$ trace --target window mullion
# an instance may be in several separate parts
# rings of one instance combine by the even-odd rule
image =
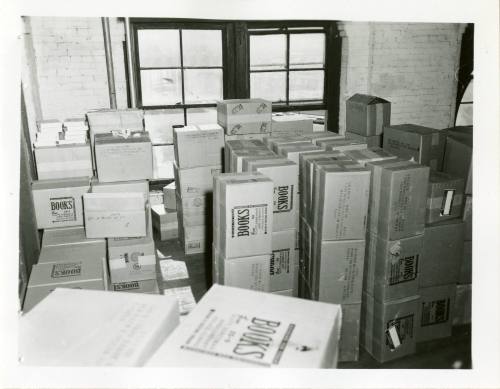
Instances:
[[[181,86],[182,104],[185,105],[185,99],[184,80],[184,75],[183,54],[183,48],[182,33],[182,29],[179,29],[180,54],[181,74]],[[187,109],[183,107],[185,125],[186,124],[187,126]]]
[[[289,105],[289,79],[290,59],[290,34],[288,29],[286,29],[286,104]]]

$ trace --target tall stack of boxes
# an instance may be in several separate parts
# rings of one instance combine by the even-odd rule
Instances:
[[[163,200],[161,204],[151,206],[153,226],[154,231],[156,231],[157,237],[160,241],[174,239],[178,238],[178,224],[177,209],[176,190],[175,181],[163,187]]]
[[[179,229],[179,237],[186,254],[191,254],[207,252],[211,234],[210,229],[213,176],[222,171],[222,163],[224,143],[223,130],[218,124],[207,125],[189,126],[174,129],[174,139],[175,161],[174,169],[177,210]]]

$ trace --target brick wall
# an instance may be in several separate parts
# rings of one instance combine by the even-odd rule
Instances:
[[[343,38],[341,69],[340,108],[339,127],[342,133],[345,129],[345,100],[355,93],[363,93],[375,95],[388,99],[392,104],[391,122],[395,124],[412,123],[441,129],[453,125],[457,81],[454,76],[459,64],[461,38],[466,25],[456,24],[383,23],[350,22],[341,22],[340,27]]]
[[[102,25],[101,18],[88,18],[28,17],[23,22],[30,25],[25,31],[25,39],[31,39],[33,50],[34,69],[36,76],[41,114],[41,119],[63,119],[71,117],[81,117],[89,110],[95,108],[109,108],[109,94],[108,89]],[[127,103],[123,41],[125,40],[124,23],[116,18],[110,18],[110,27],[117,99],[118,108],[126,107]]]

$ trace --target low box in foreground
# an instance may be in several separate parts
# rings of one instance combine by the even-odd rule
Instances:
[[[339,305],[321,303],[271,294],[217,285],[213,285],[185,320],[160,347],[153,357],[148,361],[147,366],[208,367],[242,367],[255,368],[259,367],[290,368],[336,368],[340,333],[341,309]]]

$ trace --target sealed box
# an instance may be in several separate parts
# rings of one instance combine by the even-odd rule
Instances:
[[[153,161],[153,178],[158,179],[165,180],[174,178],[173,167],[175,158],[174,155],[174,145],[152,145]]]
[[[175,159],[177,165],[180,169],[191,168],[210,165],[222,165],[223,161],[224,135],[223,130],[218,124],[207,124],[205,125],[192,125],[179,128],[175,128],[174,133]]]
[[[162,204],[158,204],[160,205],[155,205],[151,206],[152,220],[154,228],[159,226],[171,223],[177,223],[177,212],[166,208]]]
[[[83,232],[84,239],[80,240],[70,241],[66,245],[66,243],[42,246],[38,260],[38,263],[59,262],[63,262],[71,260],[80,260],[87,261],[96,260],[100,261],[104,258],[106,258],[106,243],[104,239],[85,239],[85,233]],[[52,230],[45,230],[44,235],[44,241],[45,239],[45,233]]]
[[[366,257],[366,262],[364,284],[363,289],[379,301],[384,301],[412,296],[418,294],[419,281],[421,276],[420,271],[420,263],[423,253],[423,245],[424,239],[423,235],[415,236],[394,241],[388,241],[379,237],[374,234],[368,234]]]
[[[218,256],[215,261],[218,271],[218,283],[224,285],[247,289],[270,292],[270,268],[271,254],[234,258],[226,258],[222,256],[217,252]]]
[[[432,287],[420,288],[419,293],[421,299],[418,314],[418,325],[416,335],[416,341],[419,342],[427,341],[451,336],[452,332],[452,328],[453,310],[455,302],[455,298],[456,284],[450,284]]]
[[[260,174],[257,178],[245,180],[227,180],[220,183],[219,205],[220,219],[220,244],[217,245],[221,255],[227,258],[245,257],[271,253],[272,249],[271,243],[272,239],[273,207],[273,181]]]
[[[338,151],[342,152],[350,150],[360,150],[367,149],[367,144],[358,141],[346,139],[335,139],[333,140],[330,139],[326,140],[318,141],[316,144],[326,150],[334,151]]]
[[[153,175],[152,145],[148,133],[140,131],[136,132],[120,132],[100,134],[96,134],[95,139],[95,154],[97,173],[100,182],[130,181],[137,180],[151,179]]]
[[[68,288],[91,289],[104,290],[103,269],[103,265],[101,260],[76,260],[74,261],[67,261],[43,263],[33,265],[27,289],[23,307],[23,311],[26,312],[30,310],[52,292],[56,288]]]
[[[108,239],[108,263],[110,272],[111,282],[116,283],[153,279],[156,279],[156,254],[154,242],[152,236],[147,236],[143,238],[121,239],[118,238]]]
[[[458,279],[463,253],[463,246],[464,228],[462,220],[451,220],[426,226],[424,236],[424,248],[420,266],[420,280],[419,285],[421,288],[456,283]]]
[[[384,127],[390,125],[391,109],[391,103],[383,98],[362,94],[355,94],[346,101],[346,131],[356,133],[365,136],[379,135],[383,133]]]
[[[195,197],[212,192],[213,188],[213,176],[216,174],[221,172],[221,165],[211,166],[206,166],[184,169],[179,169],[174,163],[175,185],[176,190],[182,198]]]
[[[259,172],[273,181],[273,231],[281,231],[296,228],[296,216],[299,211],[296,196],[298,189],[298,168],[297,164],[282,158],[282,159],[256,161],[244,161],[244,170]]]
[[[319,131],[308,135],[311,139],[312,144],[317,145],[318,142],[326,140],[334,140],[343,139],[346,137],[345,136],[338,133],[333,132],[329,131]]]
[[[141,293],[150,294],[160,294],[160,289],[159,291],[158,283],[156,279],[147,279],[149,280],[131,281],[112,284],[111,290],[117,292]]]
[[[105,291],[66,289],[57,289],[34,309],[20,319],[20,338],[19,351],[22,356],[22,364],[29,366],[47,366],[100,367],[119,366],[128,367],[141,366],[145,363],[179,323],[179,316],[176,299],[164,296],[158,296],[141,293],[116,293]]]
[[[420,298],[419,296],[414,296],[382,302],[375,299],[367,293],[363,293],[361,336],[361,344],[365,349],[373,358],[382,363],[415,353],[416,349],[416,332],[418,324],[418,317]]]
[[[345,134],[345,138],[347,139],[356,141],[361,143],[365,143],[369,149],[372,148],[378,148],[382,147],[382,135],[378,135],[366,136],[360,135],[353,132],[346,131]]]
[[[169,337],[149,361],[147,366],[210,367],[242,367],[255,368],[259,367],[290,368],[335,368],[337,363],[341,318],[340,306],[310,301],[226,286],[213,285],[185,320]]]
[[[367,163],[388,160],[392,160],[397,159],[397,157],[378,147],[374,148],[358,150],[345,150],[344,154],[363,166],[366,166]]]
[[[303,145],[307,145],[312,144],[311,139],[311,134],[307,135],[303,135],[285,136],[284,135],[278,136],[273,136],[264,138],[263,142],[265,143],[266,147],[275,152],[279,154],[279,151],[283,146],[288,145],[296,144]]]
[[[465,196],[464,207],[462,215],[462,219],[464,223],[464,239],[469,241],[472,240],[472,227],[473,221],[472,212],[473,208],[472,201],[472,196]]]
[[[463,204],[464,183],[463,179],[444,173],[431,171],[429,178],[428,193],[426,213],[426,224],[430,224],[450,219],[459,218],[462,212]]]
[[[99,246],[105,250],[106,246],[105,240],[101,238],[90,239],[86,237],[85,228],[81,226],[76,227],[58,228],[44,230],[41,246],[42,249],[52,247],[73,247],[89,245]]]
[[[35,162],[39,180],[50,179],[57,179],[75,177],[83,177],[85,176],[92,177],[93,173],[90,145],[87,143],[82,144],[74,144],[58,145],[46,147],[34,147]]]
[[[309,142],[302,142],[298,143],[285,144],[277,145],[276,150],[279,155],[283,156],[297,164],[299,163],[299,155],[303,153],[315,152],[324,150],[322,147],[314,145]]]
[[[256,133],[269,133],[271,130],[271,118],[272,106],[271,102],[263,99],[234,99],[230,100],[217,101],[217,118],[218,124],[224,128],[226,134],[230,135]]]
[[[41,120],[37,122],[38,131],[42,132],[57,131],[62,131],[62,122],[56,119],[49,119],[47,120]]]
[[[179,225],[179,237],[185,253],[186,255],[197,254],[206,252],[208,244],[208,231],[206,226],[202,225],[187,227],[182,224],[182,217],[179,217],[178,221]]]
[[[457,284],[456,287],[455,298],[455,302],[454,307],[452,311],[453,316],[452,321],[452,326],[457,326],[471,324],[472,296],[472,286],[469,282],[469,284]]]
[[[146,209],[143,193],[87,193],[84,195],[85,213],[85,222],[86,234],[88,238],[94,238],[145,237],[147,234],[146,221]]]
[[[163,193],[164,197],[163,202],[166,209],[175,210],[176,210],[176,188],[175,181],[171,183],[170,184],[163,187]]]
[[[211,216],[212,215],[208,212],[212,209],[209,209],[210,199],[208,195],[202,195],[194,197],[182,197],[177,194],[176,202],[177,200],[177,209],[181,210],[183,221],[183,225],[187,227],[209,224]]]
[[[86,114],[90,129],[94,134],[100,131],[122,130],[143,131],[144,127],[143,123],[144,117],[144,111],[139,109],[99,109],[90,111]]]
[[[226,140],[224,141],[235,140],[259,140],[263,141],[267,134],[268,133],[260,133],[256,134],[250,134],[230,135],[225,135],[224,139]]]
[[[314,299],[323,302],[341,304],[346,304],[361,303],[363,279],[363,273],[365,250],[365,240],[327,241],[320,241],[316,239],[316,243],[313,245],[312,272],[313,273],[311,286]]]
[[[178,222],[172,222],[174,223],[169,223],[154,228],[157,232],[157,239],[161,241],[176,239],[179,237],[178,224]]]
[[[383,148],[389,152],[402,158],[415,161],[420,164],[428,166],[433,170],[442,171],[445,144],[446,140],[446,132],[431,128],[410,124],[403,124],[384,127]]]
[[[272,114],[271,125],[271,130],[272,136],[281,135],[299,135],[313,133],[313,119],[304,115],[296,113],[282,114],[284,113]]]
[[[472,195],[472,175],[473,169],[472,164],[473,158],[473,140],[472,133],[463,133],[449,132],[446,141],[446,145],[444,154],[443,171],[456,176],[463,178],[465,182],[465,194]]]
[[[293,289],[296,266],[299,263],[296,257],[295,242],[296,229],[291,229],[289,230],[273,232],[272,237],[272,251],[269,270],[270,276],[270,291],[273,292]]]
[[[460,266],[458,279],[458,283],[465,284],[472,283],[472,265],[473,267],[472,260],[472,245],[473,247],[472,241],[463,241],[463,251],[462,260]]]
[[[361,303],[355,304],[341,304],[342,314],[342,323],[339,347],[339,362],[350,362],[357,361],[359,357],[360,337],[361,313]]]
[[[144,201],[147,201],[149,198],[149,184],[147,180],[126,181],[112,182],[102,182],[94,177],[91,181],[91,193],[141,193],[144,197]]]
[[[252,149],[234,150],[231,154],[231,159],[229,165],[229,172],[239,172],[243,171],[243,164],[244,160],[248,159],[253,160],[275,158],[279,158],[276,154],[266,148],[261,149]]]
[[[428,185],[429,167],[399,160],[387,160],[389,161],[371,162],[366,165],[372,170],[372,175],[368,229],[382,238],[389,240],[394,240],[422,234],[424,230]]]
[[[82,196],[90,190],[90,179],[87,177],[80,178],[71,178],[33,181],[32,186],[32,193],[36,219],[38,229],[45,229],[57,227],[62,227],[81,226],[84,224],[83,213],[83,205]]]
[[[161,190],[150,190],[149,193],[149,202],[151,206],[156,205],[162,205],[163,207],[163,191]]]
[[[365,238],[370,184],[370,169],[336,165],[330,166],[316,164],[314,188],[312,203],[313,216],[311,225],[321,240],[348,240]]]

